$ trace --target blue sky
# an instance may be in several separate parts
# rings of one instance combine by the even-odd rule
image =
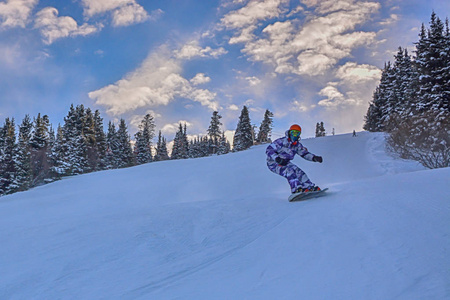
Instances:
[[[47,114],[55,127],[62,122],[71,104],[81,104],[101,111],[106,123],[124,118],[129,125],[130,133],[134,133],[142,117],[150,111],[155,117],[157,127],[169,140],[173,138],[178,122],[187,122],[189,135],[205,134],[213,111],[217,109],[222,116],[223,127],[231,136],[243,105],[249,106],[252,123],[259,127],[266,108],[274,112],[274,136],[278,136],[293,123],[301,124],[304,138],[313,136],[316,122],[324,121],[327,132],[344,133],[362,129],[363,118],[385,61],[391,60],[398,46],[408,47],[412,53],[421,24],[428,24],[433,9],[442,20],[449,16],[450,2],[442,0],[385,1],[327,0],[210,0],[206,1],[180,0],[149,1],[139,0],[77,0],[57,1],[35,0],[0,0],[0,120],[13,116],[19,124],[25,115]]]

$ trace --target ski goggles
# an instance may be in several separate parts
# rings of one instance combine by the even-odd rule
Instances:
[[[291,136],[295,137],[299,137],[301,133],[301,131],[295,130],[291,130],[290,133]]]

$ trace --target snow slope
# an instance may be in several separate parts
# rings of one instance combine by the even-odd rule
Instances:
[[[265,145],[257,146],[247,151],[221,156],[190,160],[159,162],[127,169],[107,171],[73,177],[28,191],[0,198],[0,299],[427,299],[450,299],[450,169],[426,170],[415,162],[394,159],[385,153],[383,135],[362,132],[357,138],[347,135],[302,140],[310,151],[324,157],[324,164],[313,163],[297,158],[296,162],[306,171],[314,183],[331,189],[326,197],[295,203],[288,203],[289,189],[286,180],[268,171],[265,165]]]

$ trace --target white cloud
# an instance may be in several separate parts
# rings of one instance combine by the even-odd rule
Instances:
[[[266,20],[271,18],[278,17],[283,11],[281,7],[282,4],[286,4],[290,1],[286,0],[266,0],[262,1],[252,0],[245,6],[237,11],[233,11],[225,15],[221,20],[222,25],[229,29],[235,29],[244,28],[255,24],[261,20]]]
[[[328,0],[324,1],[312,0],[305,0],[301,2],[315,10],[316,15],[310,15],[303,24],[295,23],[290,20],[273,22],[262,29],[262,34],[257,37],[254,33],[260,26],[260,21],[280,17],[284,12],[285,1],[279,0],[268,0],[264,1],[251,1],[241,9],[229,13],[222,18],[221,23],[224,28],[235,31],[235,35],[229,39],[229,44],[245,43],[242,52],[248,55],[250,60],[263,62],[274,66],[275,73],[290,73],[313,76],[323,74],[328,70],[338,64],[339,60],[350,56],[353,49],[360,46],[374,43],[377,33],[360,31],[353,32],[357,25],[361,25],[370,20],[370,16],[379,10],[381,4],[373,2],[356,2],[352,0]],[[298,13],[298,7],[293,10]]]
[[[341,106],[359,106],[361,116],[365,113],[365,106],[371,99],[373,91],[378,83],[381,76],[381,70],[374,66],[365,64],[358,64],[354,62],[348,62],[337,69],[335,75],[339,82],[329,82],[326,87],[319,92],[319,95],[327,98],[322,100],[318,104],[323,107],[334,108]],[[342,89],[346,92],[341,92]]]
[[[129,123],[135,130],[138,130],[141,123],[144,118],[147,114],[151,114],[154,118],[154,119],[162,117],[161,116],[161,115],[156,113],[152,110],[149,110],[144,113],[145,114],[140,114],[131,116]]]
[[[298,100],[295,100],[291,102],[291,106],[290,110],[292,111],[299,112],[306,112],[314,108],[316,106],[314,105],[309,105],[309,106],[302,102]]]
[[[396,14],[391,14],[388,18],[384,20],[379,23],[381,25],[386,26],[394,24],[399,20],[399,16]]]
[[[0,2],[0,27],[20,27],[24,28],[28,22],[31,12],[38,2],[38,0],[6,0],[6,2]]]
[[[216,94],[206,89],[198,89],[186,79],[180,75],[182,69],[179,61],[171,57],[169,52],[163,49],[151,55],[144,61],[140,67],[115,83],[89,93],[89,97],[95,100],[96,104],[106,106],[108,114],[118,115],[144,107],[150,108],[168,104],[178,98],[182,98],[189,99],[213,110],[217,110],[219,105],[215,100]]]
[[[132,24],[141,23],[146,21],[149,17],[149,16],[143,7],[135,3],[132,3],[125,6],[120,7],[113,12],[113,26],[115,27],[124,26],[128,26]]]
[[[337,107],[343,105],[348,105],[357,104],[357,101],[351,98],[347,98],[339,91],[337,87],[332,84],[331,84],[323,88],[319,93],[319,95],[327,97],[328,98],[320,101],[319,101],[318,105],[328,107]]]
[[[357,63],[353,62],[347,62],[346,64],[338,68],[336,73],[336,77],[344,81],[349,85],[358,83],[362,83],[379,80],[381,76],[381,70],[377,67],[365,64],[358,65]]]
[[[185,123],[187,128],[191,127],[193,124],[185,120],[181,120],[175,123],[165,124],[161,130],[163,134],[167,135],[170,134],[175,134],[179,129],[179,124],[182,124],[183,128],[184,128]]]
[[[43,9],[36,14],[35,28],[39,29],[41,34],[44,38],[44,42],[47,44],[51,44],[57,39],[71,36],[72,37],[82,35],[80,36],[84,36],[95,33],[101,29],[102,25],[95,26],[87,24],[80,25],[79,27],[77,23],[73,18],[66,16],[62,17],[58,17],[58,10],[52,7],[48,7]]]
[[[239,107],[237,105],[233,104],[232,104],[228,106],[228,109],[234,111],[238,111],[239,109]]]
[[[227,51],[223,48],[212,49],[212,48],[208,46],[204,48],[203,48],[198,45],[198,41],[192,41],[186,44],[179,50],[174,51],[175,56],[180,59],[185,59],[189,60],[196,57],[207,57],[218,58],[218,57],[227,53]]]
[[[82,0],[82,2],[84,9],[84,13],[86,16],[91,17],[97,14],[100,14],[114,10],[130,4],[136,4],[135,0]]]
[[[250,86],[255,86],[260,84],[261,82],[262,81],[258,78],[254,76],[250,76],[252,77],[246,77],[245,79],[249,82]]]
[[[204,73],[199,73],[189,81],[195,86],[201,84],[207,83],[211,81],[211,78],[207,76],[206,77]]]
[[[134,0],[82,0],[82,4],[84,8],[84,15],[89,18],[99,14],[103,14],[111,12],[112,18],[112,24],[114,27],[125,26],[144,22],[150,19],[155,20],[163,13],[162,10],[158,9],[153,12],[149,15],[145,9]]]

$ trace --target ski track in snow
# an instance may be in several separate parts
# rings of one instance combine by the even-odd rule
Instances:
[[[393,158],[386,153],[384,135],[362,132],[355,139],[349,134],[301,141],[311,152],[324,157],[324,164],[311,163],[300,158],[294,160],[317,185],[330,188],[325,197],[294,203],[288,203],[289,188],[285,179],[270,172],[265,165],[265,145],[256,146],[247,151],[220,156],[190,160],[159,162],[127,169],[106,171],[69,178],[28,191],[0,198],[0,299],[409,299],[450,299],[450,169],[427,170],[415,162]]]

